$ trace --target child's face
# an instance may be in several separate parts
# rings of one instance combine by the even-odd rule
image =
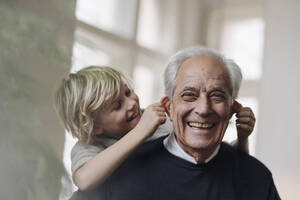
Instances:
[[[100,134],[104,133],[104,134],[114,138],[120,138],[136,126],[140,119],[142,114],[140,108],[138,96],[134,92],[131,88],[130,90],[127,85],[123,83],[121,87],[120,94],[112,104],[98,113],[95,127],[96,127],[95,134]]]

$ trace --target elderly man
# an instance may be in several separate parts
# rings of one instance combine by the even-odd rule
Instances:
[[[273,200],[280,199],[274,184],[271,173],[261,162],[245,153],[241,152],[222,142],[229,120],[233,113],[242,77],[239,67],[232,61],[226,59],[215,51],[202,47],[192,47],[178,52],[170,60],[165,72],[165,85],[167,97],[163,98],[161,102],[165,107],[173,126],[174,130],[168,137],[164,137],[145,143],[132,154],[108,180],[97,189],[99,200],[132,200],[136,199],[147,200],[165,199],[178,200],[209,199],[213,200],[218,199],[242,199],[257,200],[262,199]]]

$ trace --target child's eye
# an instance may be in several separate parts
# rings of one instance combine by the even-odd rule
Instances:
[[[121,108],[122,104],[121,100],[120,102],[119,100],[114,107],[114,110],[119,110]]]
[[[125,96],[128,96],[126,97],[130,96],[131,92],[130,88],[129,90],[128,88],[125,92]]]

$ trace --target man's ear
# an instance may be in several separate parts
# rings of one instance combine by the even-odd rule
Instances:
[[[231,104],[231,108],[230,119],[234,113],[238,113],[241,109],[243,107],[238,101],[234,101],[232,105]]]
[[[170,118],[170,108],[171,102],[168,96],[163,96],[165,97],[162,97],[160,101],[161,105],[165,108],[165,111],[168,115]]]

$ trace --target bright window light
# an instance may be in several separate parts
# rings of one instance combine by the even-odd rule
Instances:
[[[165,1],[157,0],[141,0],[140,7],[139,17],[138,22],[137,39],[137,43],[140,45],[153,50],[164,53],[169,53],[173,51],[178,41],[177,37],[178,27],[177,15],[178,9],[177,4],[172,0],[163,0]]]
[[[131,38],[133,34],[135,20],[136,0],[81,0],[77,0],[76,9],[76,15],[77,19],[91,25],[127,38]]]
[[[221,50],[226,56],[231,58],[235,60],[240,67],[242,68],[244,79],[251,80],[260,79],[262,71],[262,58],[263,54],[264,32],[264,22],[262,18],[252,18],[254,19],[233,20],[229,20],[225,21],[222,33],[221,44]]]
[[[106,54],[98,49],[96,49],[90,48],[75,41],[73,45],[72,65],[72,67],[71,72],[75,72],[81,69],[90,65],[107,65],[109,62],[110,64],[110,57]]]
[[[145,0],[141,2],[138,28],[138,32],[137,39],[138,43],[146,47],[154,49],[158,46],[159,30],[159,22],[160,24],[159,15],[159,2],[155,0]]]
[[[154,102],[151,102],[153,98],[153,85],[154,77],[153,73],[149,68],[142,66],[137,66],[134,71],[134,76],[133,74],[134,80],[135,91],[139,98],[140,104],[142,108],[144,108]]]
[[[71,178],[71,151],[73,147],[78,140],[71,135],[71,133],[67,132],[66,131],[65,136],[64,150],[63,155],[63,162],[66,170],[70,176]],[[73,191],[77,190],[77,188],[74,183],[73,185],[72,183],[72,187]],[[73,179],[72,182],[73,183]]]

